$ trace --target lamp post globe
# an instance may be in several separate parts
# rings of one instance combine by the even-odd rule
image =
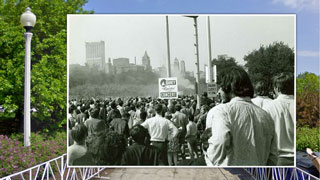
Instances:
[[[25,10],[25,11],[21,16],[20,21],[23,27],[25,27],[26,31],[28,32],[33,28],[36,23],[36,16],[31,12],[31,8],[29,7],[28,6]]]

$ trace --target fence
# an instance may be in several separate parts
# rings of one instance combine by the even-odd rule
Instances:
[[[298,168],[245,168],[246,171],[253,176],[254,179],[259,180],[315,180],[320,179]]]
[[[1,180],[11,180],[20,179],[24,180],[28,179],[30,180],[35,179],[33,180],[39,179],[43,180],[45,179],[50,180],[48,179],[58,180],[63,179],[80,180],[84,180],[89,179],[95,177],[95,176],[100,177],[99,174],[101,171],[105,169],[105,168],[92,167],[80,168],[67,168],[67,161],[66,154],[64,154],[64,155],[30,168],[25,170],[5,177],[0,179]]]

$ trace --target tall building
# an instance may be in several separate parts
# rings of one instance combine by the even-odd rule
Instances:
[[[181,71],[178,70],[180,69],[179,65],[179,61],[176,57],[174,60],[173,69],[173,74],[177,74]]]
[[[143,65],[145,70],[147,71],[151,71],[152,69],[150,63],[150,58],[147,53],[147,51],[145,51],[145,53],[143,57],[142,58],[142,65]]]
[[[183,75],[185,75],[186,71],[185,65],[185,61],[183,60],[181,60],[180,63],[180,73]]]
[[[86,66],[87,66],[98,71],[105,71],[105,43],[104,41],[100,41],[98,42],[85,42],[86,54]]]
[[[114,74],[113,66],[111,62],[111,58],[108,58],[108,63],[105,64],[105,73],[110,74]]]

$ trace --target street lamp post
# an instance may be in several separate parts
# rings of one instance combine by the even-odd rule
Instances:
[[[200,88],[200,75],[199,60],[199,56],[198,39],[198,25],[197,20],[198,16],[187,16],[185,17],[193,18],[194,22],[195,34],[195,45],[194,43],[196,50],[196,63],[195,63],[197,68],[196,81],[196,86],[197,102],[197,109],[200,109],[200,103],[201,105],[200,99],[201,101],[199,92]]]
[[[36,16],[31,12],[31,8],[27,7],[25,11],[21,16],[20,21],[22,25],[26,30],[24,34],[25,38],[25,73],[24,94],[24,147],[29,146],[31,145],[30,141],[31,129],[31,120],[30,115],[31,109],[30,107],[31,103],[30,99],[31,89],[30,87],[31,83],[30,78],[31,80],[30,70],[31,72],[31,39],[33,34],[30,31],[34,26],[36,22]]]

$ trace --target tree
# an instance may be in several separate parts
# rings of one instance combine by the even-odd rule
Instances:
[[[216,65],[217,69],[217,77],[220,77],[220,73],[224,71],[229,69],[229,68],[234,66],[238,66],[238,65],[234,58],[233,57],[229,57],[226,55],[218,55],[218,57],[213,59],[212,61],[212,65]]]
[[[0,1],[0,38],[0,104],[4,106],[7,110],[16,112],[16,117],[22,121],[24,86],[24,39],[23,34],[25,30],[20,23],[20,16],[25,10],[25,8],[29,6],[37,17],[37,21],[35,26],[32,30],[33,34],[31,49],[32,53],[31,58],[32,69],[31,74],[31,95],[32,107],[38,111],[32,115],[32,121],[48,130],[52,130],[61,127],[62,124],[66,122],[66,83],[67,75],[66,42],[67,36],[66,32],[67,14],[86,13],[90,13],[82,9],[82,6],[88,1],[84,0],[71,1],[59,0],[54,1],[40,0],[19,0],[21,1],[12,0]]]
[[[271,91],[272,78],[279,73],[284,72],[289,72],[294,73],[294,53],[293,49],[286,45],[282,42],[275,42],[267,46],[262,46],[258,49],[251,52],[247,55],[243,57],[246,62],[245,67],[247,69],[253,83],[254,84],[262,80],[265,84],[269,85],[270,91]]]

